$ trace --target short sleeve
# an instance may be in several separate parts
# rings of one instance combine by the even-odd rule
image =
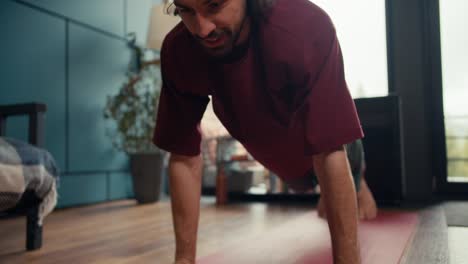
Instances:
[[[303,100],[297,116],[300,125],[304,131],[304,151],[306,155],[311,155],[333,150],[342,145],[346,144],[363,137],[363,133],[354,103],[347,86],[345,79],[343,60],[339,43],[333,26],[330,21],[329,23],[324,23],[322,28],[318,34],[310,34],[304,42],[304,92],[302,95]]]
[[[163,48],[161,55],[161,66],[163,83],[159,100],[158,107],[155,130],[153,136],[153,143],[160,148],[172,153],[189,156],[194,156],[200,154],[201,150],[201,134],[200,123],[209,100],[208,96],[195,95],[189,93],[183,92],[175,87],[170,74],[171,67],[168,66],[167,57],[167,50]]]

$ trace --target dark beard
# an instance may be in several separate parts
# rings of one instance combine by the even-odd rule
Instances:
[[[231,31],[225,30],[221,32],[213,32],[208,36],[205,38],[211,38],[224,37],[226,38],[225,42],[222,46],[215,48],[210,48],[203,45],[204,39],[196,35],[192,36],[197,40],[197,42],[202,49],[206,52],[206,54],[212,57],[222,57],[231,52],[233,45],[233,41],[234,37]]]
[[[230,60],[231,57],[237,57],[236,54],[239,53],[238,50],[244,50],[246,45],[245,44],[237,45],[236,44],[238,41],[247,19],[246,14],[242,20],[242,21],[238,31],[234,33],[230,30],[225,30],[221,33],[213,32],[206,38],[217,37],[223,34],[227,36],[227,40],[224,46],[217,49],[213,49],[205,47],[202,43],[204,39],[196,35],[192,35],[197,41],[197,42],[201,47],[207,54],[209,56],[217,60]],[[246,43],[250,42],[247,39]]]

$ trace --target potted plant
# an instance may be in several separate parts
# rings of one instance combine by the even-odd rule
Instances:
[[[114,129],[109,129],[107,134],[111,137],[113,146],[117,149],[123,151],[129,155],[134,194],[136,199],[140,203],[146,203],[158,201],[160,196],[160,190],[163,166],[166,153],[162,150],[156,147],[152,142],[152,137],[155,124],[156,113],[160,92],[161,82],[159,66],[159,59],[138,63],[137,70],[129,70],[127,73],[127,79],[115,95],[108,96],[104,111],[104,118],[114,121]],[[143,56],[143,52],[139,51],[136,56]]]

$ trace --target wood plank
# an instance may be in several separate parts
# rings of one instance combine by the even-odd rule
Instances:
[[[4,219],[0,220],[0,263],[35,263],[39,264],[50,263],[101,263],[105,264],[144,263],[172,263],[174,251],[174,239],[170,203],[166,201],[147,205],[138,205],[132,200],[119,201],[78,208],[60,209],[52,213],[45,221],[42,249],[32,252],[25,252],[25,218]],[[231,204],[216,208],[214,199],[202,200],[197,254],[201,256],[214,254],[226,246],[241,243],[247,237],[259,237],[273,232],[288,222],[297,220],[314,210],[314,203],[306,205],[255,203],[245,203]],[[442,208],[434,210],[424,210],[421,216],[421,225],[418,229],[411,246],[406,253],[404,262],[413,264],[422,263],[448,263],[446,229]]]
[[[26,252],[24,248],[25,220],[21,218],[7,219],[0,221],[0,263],[113,263],[171,263],[173,259],[174,247],[173,229],[169,202],[161,202],[154,204],[136,206],[134,200],[125,200],[86,207],[56,210],[45,220],[43,238],[43,248],[33,252]],[[313,205],[309,206],[296,206],[270,205],[262,203],[255,203],[231,205],[220,208],[214,206],[214,201],[202,202],[199,234],[198,255],[204,255],[212,253],[219,249],[220,245],[227,243],[234,243],[244,236],[260,234],[274,228],[285,221],[313,209]]]

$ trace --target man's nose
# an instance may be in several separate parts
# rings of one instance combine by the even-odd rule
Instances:
[[[214,23],[205,17],[199,14],[197,14],[196,17],[196,25],[197,23],[196,30],[196,34],[201,38],[206,38],[209,34],[215,30],[216,26]]]

